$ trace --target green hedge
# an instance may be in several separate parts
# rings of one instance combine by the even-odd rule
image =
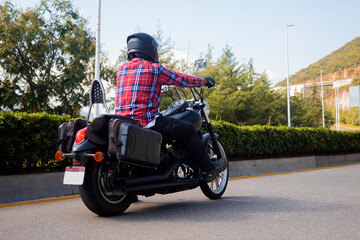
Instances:
[[[0,111],[0,150],[1,148],[0,171],[1,174],[8,173],[30,172],[45,171],[52,171],[60,165],[54,160],[54,153],[56,152],[56,148],[58,135],[57,130],[59,125],[62,123],[70,120],[70,116],[60,116],[43,113],[36,113],[32,114],[22,113],[15,113],[8,111]]]
[[[249,126],[239,126],[226,122],[216,120],[213,124],[214,131],[218,133],[225,146],[228,155],[233,159],[243,159],[267,157],[290,156],[324,154],[347,153],[360,152],[360,131],[335,131],[324,128],[307,128],[303,127],[299,128],[291,127]]]
[[[334,131],[323,128],[299,128],[256,126],[246,126],[240,127],[233,124],[221,121],[213,121],[213,127],[216,133],[218,133],[225,146],[229,158],[233,160],[287,156],[322,154],[349,153],[360,152],[360,131]],[[70,120],[70,116],[61,116],[51,115],[44,113],[29,114],[23,113],[15,113],[7,111],[0,111],[0,145],[1,149],[0,170],[0,174],[39,171],[53,171],[60,166],[54,159],[54,155],[56,151],[58,126],[62,123]]]

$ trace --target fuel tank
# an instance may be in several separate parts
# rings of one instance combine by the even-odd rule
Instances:
[[[202,125],[202,118],[199,112],[189,109],[189,105],[187,101],[184,99],[179,99],[181,100],[177,100],[170,104],[168,108],[163,112],[161,113],[165,116],[171,117],[177,119],[192,123],[196,131],[199,131]]]
[[[196,131],[199,131],[202,125],[202,120],[201,116],[198,111],[193,110],[189,110],[182,112],[173,114],[167,116],[170,117],[188,122],[192,123]]]

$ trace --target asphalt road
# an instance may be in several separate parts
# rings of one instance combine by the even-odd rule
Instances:
[[[87,209],[79,198],[68,200],[13,207],[0,208],[0,239],[7,239],[144,239],[148,240],[175,239],[322,239],[360,239],[360,165],[353,165],[313,171],[233,180],[229,182],[228,189],[222,199],[215,201],[208,200],[202,193],[200,189],[168,195],[158,195],[148,198],[140,197],[140,201],[132,205],[123,215],[105,218],[96,216]]]

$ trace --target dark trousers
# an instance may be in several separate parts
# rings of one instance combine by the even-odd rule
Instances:
[[[209,171],[210,159],[203,143],[196,131],[191,123],[169,117],[159,116],[156,120],[155,126],[149,128],[162,134],[163,139],[163,143],[170,143],[173,139],[180,144],[184,150],[190,153],[191,161],[195,162],[197,161],[201,170],[205,172]]]

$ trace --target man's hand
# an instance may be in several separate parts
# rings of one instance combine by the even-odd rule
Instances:
[[[203,84],[209,88],[215,86],[215,80],[213,78],[209,77],[205,77],[204,80],[205,78],[205,84]]]

